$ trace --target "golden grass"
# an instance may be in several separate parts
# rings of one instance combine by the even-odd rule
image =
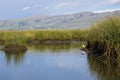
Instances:
[[[0,31],[0,38],[1,44],[26,44],[27,39],[28,40],[33,40],[35,39],[40,40],[44,40],[42,41],[47,40],[72,40],[76,39],[81,40],[85,39],[87,34],[86,35],[86,31],[80,30],[32,30],[18,31],[11,31],[8,30],[4,31]]]

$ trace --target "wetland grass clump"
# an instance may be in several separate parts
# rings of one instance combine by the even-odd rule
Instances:
[[[39,44],[43,42],[44,43],[46,41],[51,41],[55,42],[56,40],[56,43],[61,41],[65,41],[68,42],[66,41],[77,40],[85,40],[86,36],[84,35],[87,35],[85,30],[25,30],[21,31],[23,30],[18,31],[12,30],[1,30],[0,33],[0,44],[5,48],[9,46],[9,47],[14,45],[15,46],[19,49],[18,47],[22,46],[21,49],[23,46],[23,50],[25,45],[26,47],[29,43],[38,44]]]
[[[26,37],[25,36],[22,32],[18,31],[0,31],[0,35],[1,45],[3,46],[3,50],[6,51],[26,51],[27,49],[26,45],[25,44]]]
[[[10,45],[5,45],[3,50],[7,52],[16,52],[21,51],[25,52],[27,49],[27,47],[23,45],[13,44],[8,44]]]
[[[104,20],[93,25],[94,26],[90,28],[88,32],[88,43],[87,48],[88,48],[94,52],[92,53],[97,53],[104,56],[108,58],[115,57],[113,58],[120,57],[120,17],[111,17],[109,18],[108,18]]]

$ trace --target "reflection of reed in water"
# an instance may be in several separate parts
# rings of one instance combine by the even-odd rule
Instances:
[[[95,55],[89,54],[88,57],[88,61],[91,72],[91,73],[96,74],[97,74],[97,76],[98,80],[120,80],[120,62],[119,64],[120,60],[120,59],[117,58],[117,60],[112,60],[108,59],[104,60],[106,59],[97,58]]]
[[[68,51],[72,48],[73,49],[78,49],[82,48],[83,43],[85,46],[86,42],[80,42],[82,43],[72,44],[66,44],[52,45],[41,45],[43,44],[39,45],[29,45],[28,48],[30,50],[37,50],[44,51],[48,50],[54,52],[59,52],[65,50],[63,51]]]
[[[49,50],[53,52],[58,52],[62,49],[63,51],[65,48],[66,51],[70,49],[70,45],[69,44],[65,45],[60,45],[62,44],[58,45],[36,45],[32,46],[34,45],[28,47],[30,48],[28,49],[32,50],[36,50],[43,51],[43,52],[47,50]]]
[[[13,64],[17,65],[18,64],[23,60],[24,56],[24,55],[26,51],[17,51],[19,52],[13,51],[8,52],[10,51],[4,51],[5,53],[5,57],[8,65],[9,64]]]

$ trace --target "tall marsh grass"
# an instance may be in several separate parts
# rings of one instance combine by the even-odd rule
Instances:
[[[87,47],[92,49],[93,50],[97,50],[98,52],[103,53],[103,55],[108,57],[109,58],[116,55],[116,56],[120,56],[120,17],[111,17],[109,18],[108,18],[104,20],[93,25],[94,26],[90,28],[88,32],[88,45]]]
[[[26,45],[26,41],[31,40],[42,40],[40,41],[49,40],[73,40],[78,39],[76,40],[81,40],[85,39],[87,34],[86,35],[86,30],[33,30],[19,31],[8,31],[10,30],[2,31],[1,29],[0,34],[0,43],[3,45],[15,44]]]

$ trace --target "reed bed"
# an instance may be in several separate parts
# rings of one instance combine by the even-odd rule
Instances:
[[[98,22],[92,25],[94,26],[90,28],[88,32],[88,36],[87,41],[88,39],[88,44],[87,48],[89,48],[95,52],[100,53],[108,58],[111,58],[113,55],[113,57],[118,56],[120,56],[120,17],[112,17],[108,18],[102,21]]]
[[[0,44],[3,45],[15,44],[22,45],[27,45],[27,44],[26,42],[30,40],[38,40],[42,41],[49,40],[85,40],[87,33],[86,35],[86,30],[33,30],[17,31],[9,31],[11,30],[2,31],[1,29],[0,34]]]

